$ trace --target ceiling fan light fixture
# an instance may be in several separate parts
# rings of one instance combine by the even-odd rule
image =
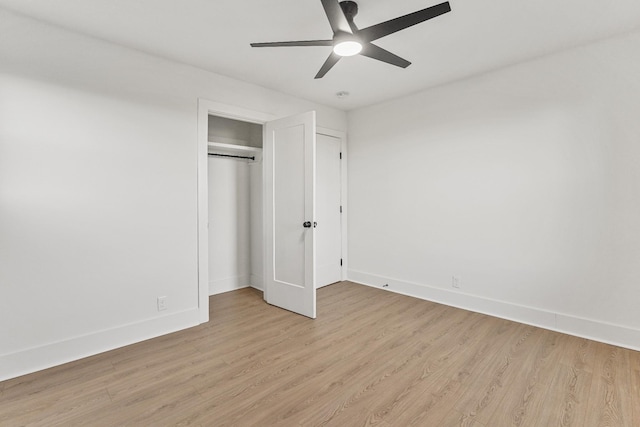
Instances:
[[[372,43],[373,41],[452,11],[448,1],[392,19],[360,29],[354,24],[354,18],[358,12],[358,5],[356,1],[346,0],[320,0],[333,32],[333,39],[276,42],[250,43],[254,47],[331,46],[333,50],[325,61],[316,75],[315,79],[321,78],[339,62],[342,57],[361,54],[370,58],[398,67],[405,68],[409,66],[410,62]]]
[[[333,48],[333,50],[337,55],[345,57],[346,56],[353,56],[359,54],[362,50],[362,45],[360,42],[353,40],[348,40],[337,43]]]

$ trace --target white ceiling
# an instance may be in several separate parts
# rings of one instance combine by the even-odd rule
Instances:
[[[0,7],[75,31],[307,99],[345,110],[365,106],[593,41],[640,28],[640,0],[450,0],[452,12],[378,40],[378,45],[412,62],[410,68],[402,69],[361,56],[342,59],[323,79],[315,80],[315,75],[331,51],[331,47],[251,48],[249,42],[279,41],[332,38],[332,32],[319,0],[0,0]],[[360,11],[354,22],[362,28],[437,4],[443,0],[357,0]],[[335,94],[340,91],[349,91],[350,97],[340,99]]]

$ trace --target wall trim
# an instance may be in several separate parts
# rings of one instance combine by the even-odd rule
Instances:
[[[386,277],[355,270],[348,270],[349,280],[355,283],[377,288],[404,295],[496,317],[600,342],[630,349],[640,352],[640,330],[620,325],[550,311],[472,295],[450,290]]]
[[[250,286],[261,291],[263,291],[264,287],[264,281],[262,276],[260,275],[255,274],[251,274],[250,279]]]
[[[240,276],[235,276],[219,279],[209,281],[209,292],[210,296],[228,292],[231,291],[244,288],[251,286],[250,275],[238,275]]]
[[[122,347],[199,325],[200,316],[199,309],[194,308],[143,321],[129,324],[84,335],[65,340],[34,347],[8,354],[0,355],[0,382],[81,359]]]

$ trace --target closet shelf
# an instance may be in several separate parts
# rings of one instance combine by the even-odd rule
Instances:
[[[254,161],[260,161],[262,156],[262,148],[230,144],[214,142],[208,142],[208,153],[214,154],[218,154],[230,156],[249,157],[254,157]]]

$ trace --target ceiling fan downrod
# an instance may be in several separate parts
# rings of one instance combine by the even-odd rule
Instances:
[[[346,18],[350,23],[353,22],[354,18],[358,13],[358,6],[356,2],[350,0],[346,0],[339,3],[342,10]]]

